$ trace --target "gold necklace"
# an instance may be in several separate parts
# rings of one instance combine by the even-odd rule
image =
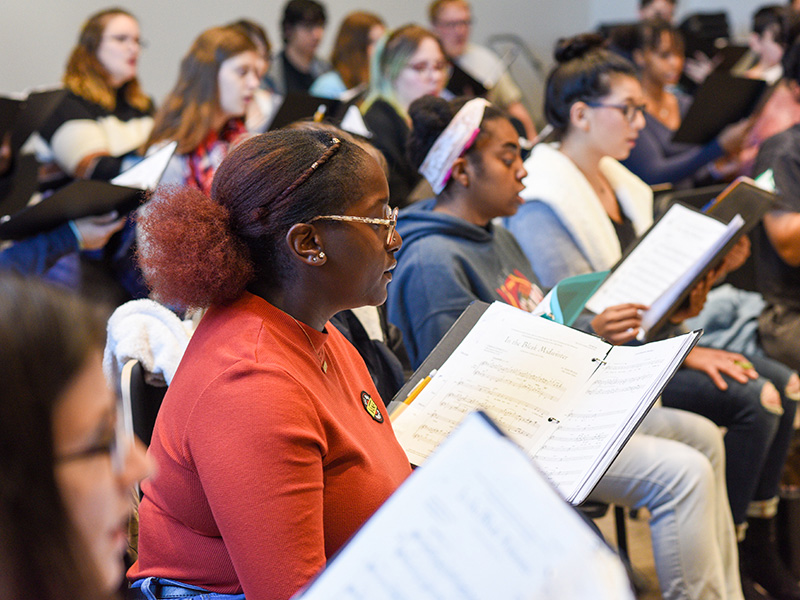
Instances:
[[[315,347],[310,337],[300,322],[296,320],[293,316],[292,318],[297,325],[308,341],[315,355],[320,362],[320,366],[323,372],[323,373],[327,373],[328,366],[326,361],[323,357],[324,351],[322,348],[319,352]]]

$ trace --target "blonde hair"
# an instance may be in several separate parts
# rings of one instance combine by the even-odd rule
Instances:
[[[120,8],[111,8],[96,13],[89,18],[82,27],[78,42],[68,60],[62,81],[67,89],[73,93],[110,111],[116,109],[117,90],[111,85],[109,73],[97,58],[97,53],[105,29],[112,18],[122,15],[135,19],[132,14]],[[143,93],[136,77],[122,86],[124,98],[128,104],[142,112],[149,112],[152,107],[151,99]]]

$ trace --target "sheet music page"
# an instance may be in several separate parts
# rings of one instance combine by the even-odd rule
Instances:
[[[580,399],[570,405],[573,407],[533,457],[537,465],[568,500],[577,504],[583,501],[629,437],[625,432],[630,432],[658,395],[666,376],[671,373],[676,359],[693,339],[693,333],[639,346],[621,346],[613,348],[605,362],[580,394]]]
[[[523,448],[532,453],[541,441],[543,424],[548,425],[547,419],[567,410],[563,402],[566,397],[582,387],[597,366],[592,359],[606,354],[611,346],[598,338],[532,315],[503,303],[493,303],[419,395],[392,424],[396,435],[413,464],[421,464],[468,413],[478,409],[484,410]]]
[[[719,240],[704,253],[703,258],[688,270],[660,297],[650,305],[650,309],[642,316],[642,331],[649,331],[671,307],[681,293],[702,271],[704,267],[713,257],[736,233],[744,224],[744,220],[738,213],[728,224]]]
[[[615,600],[629,600],[633,598],[626,574],[618,558],[545,481],[522,451],[479,416],[471,414],[428,463],[416,471],[340,552],[307,590],[297,597],[306,600],[434,600],[457,597],[464,600],[541,598]]]
[[[585,306],[597,315],[608,307],[625,303],[638,303],[650,306],[672,286],[677,284],[695,262],[699,262],[715,245],[726,230],[726,225],[712,218],[689,209],[676,203],[669,210],[603,284]]]
[[[132,167],[121,173],[112,179],[111,183],[117,185],[148,190],[155,189],[159,182],[177,146],[177,142],[174,141],[167,144],[152,154],[146,157]]]

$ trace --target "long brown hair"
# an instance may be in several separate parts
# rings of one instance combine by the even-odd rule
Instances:
[[[6,273],[0,275],[0,386],[0,542],[0,597],[5,599],[34,598],[41,600],[98,600],[110,598],[86,557],[85,544],[71,524],[56,481],[53,430],[53,413],[65,390],[84,367],[92,354],[102,352],[105,338],[105,320],[102,315],[71,294],[32,279]]]
[[[378,16],[368,12],[356,11],[346,16],[338,31],[331,58],[332,66],[340,75],[347,89],[369,82],[369,63],[367,51],[370,41],[369,36],[372,29],[376,26],[385,26],[384,22]]]
[[[112,18],[122,15],[135,19],[132,14],[120,8],[110,8],[94,14],[83,25],[78,41],[69,58],[62,81],[68,90],[110,111],[116,108],[117,90],[110,84],[110,76],[97,57],[97,51],[100,45],[105,28]],[[135,108],[143,112],[149,111],[152,106],[150,98],[143,93],[136,77],[122,86],[125,101]]]
[[[254,42],[237,28],[227,27],[216,27],[207,30],[199,35],[182,61],[177,82],[156,114],[153,130],[146,146],[165,140],[176,140],[178,144],[176,152],[181,155],[190,152],[199,146],[212,130],[214,119],[219,108],[218,74],[221,64],[228,59],[247,51],[258,52]]]

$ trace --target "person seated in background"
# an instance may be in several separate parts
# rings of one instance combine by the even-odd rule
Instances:
[[[142,45],[138,21],[129,13],[120,9],[107,9],[92,15],[82,27],[78,42],[69,57],[63,79],[67,94],[38,131],[47,146],[39,158],[44,163],[42,185],[45,190],[61,187],[73,178],[109,180],[120,173],[126,165],[125,158],[138,150],[152,130],[153,103],[142,90],[137,78],[138,60]]]
[[[752,20],[752,29],[747,41],[754,60],[744,71],[744,75],[749,77],[766,80],[769,84],[773,84],[780,80],[782,73],[781,61],[784,53],[794,40],[800,29],[800,15],[788,6],[778,5],[769,5],[760,7],[754,14]]]
[[[531,311],[542,297],[534,272],[513,236],[491,219],[514,214],[520,206],[525,174],[517,133],[505,113],[481,99],[473,99],[462,106],[426,96],[413,103],[409,110],[414,124],[409,147],[410,157],[429,180],[437,196],[402,210],[397,225],[405,239],[389,291],[389,319],[401,328],[414,365],[418,365],[472,300],[501,301]],[[593,500],[635,507],[648,507],[652,514],[651,525],[657,568],[665,599],[740,598],[732,522],[725,492],[722,439],[718,428],[704,418],[681,411],[655,408],[629,441],[591,495]],[[610,308],[603,316],[602,336],[625,341],[636,326],[635,305]]]
[[[332,69],[316,79],[309,89],[311,95],[325,98],[350,100],[364,94],[369,83],[369,67],[371,58],[378,40],[385,34],[386,27],[381,18],[369,12],[355,11],[347,15],[342,22],[338,31],[331,56]]]
[[[514,214],[518,206],[524,171],[517,134],[505,113],[483,99],[474,99],[462,105],[431,96],[424,96],[411,104],[409,111],[413,125],[408,150],[412,165],[423,173],[437,196],[416,203],[400,213],[398,224],[404,243],[389,291],[388,309],[389,320],[400,328],[413,366],[418,367],[472,300],[501,301],[531,311],[544,296],[537,280],[516,241],[504,228],[492,225],[493,218]],[[435,165],[442,173],[432,174],[429,165]],[[436,149],[430,150],[439,139]]]
[[[78,41],[68,60],[63,79],[67,94],[47,119],[34,138],[37,157],[43,165],[40,171],[40,188],[44,193],[62,187],[74,179],[92,179],[109,180],[142,158],[137,152],[150,134],[153,125],[151,100],[142,90],[137,77],[139,55],[142,47],[139,24],[131,14],[121,9],[113,8],[94,13],[83,25]],[[91,255],[72,253],[64,256],[46,276],[50,280],[113,303],[123,302],[132,296],[124,274],[129,268],[123,252],[118,251],[133,234],[132,220],[120,235],[116,236],[109,247]]]
[[[783,78],[784,69],[783,65],[784,57],[800,31],[800,16],[793,10],[785,6],[770,5],[759,9],[753,17],[753,30],[749,39],[750,47],[758,59],[756,64],[744,71],[744,75],[767,80],[773,87],[766,92],[767,98],[755,116],[754,123],[745,140],[743,149],[731,159],[731,169],[722,166],[722,171],[733,170],[735,175],[752,176],[755,159],[761,144],[768,138],[800,122],[800,108],[788,85],[789,78]],[[796,51],[790,61],[797,62],[800,58],[800,54]]]
[[[642,91],[632,64],[602,49],[602,37],[585,34],[557,50],[558,65],[547,79],[545,113],[558,135],[559,144],[538,144],[526,162],[528,173],[523,194],[527,202],[507,221],[538,275],[549,285],[568,276],[609,269],[620,260],[623,251],[653,224],[653,197],[650,188],[618,162],[627,156],[645,124]],[[748,591],[754,580],[779,598],[800,598],[800,589],[780,560],[774,534],[781,472],[789,449],[800,390],[800,378],[791,368],[762,356],[750,356],[702,346],[702,339],[661,393],[664,406],[697,413],[728,429],[725,437],[727,489],[734,523],[741,540],[741,564]],[[719,272],[712,272],[698,288],[703,299],[716,276],[740,266],[749,253],[749,245],[743,241],[726,259]],[[684,316],[672,315],[671,322],[679,326]],[[590,323],[596,328],[604,318],[600,314]]]
[[[232,145],[247,135],[244,119],[259,84],[259,70],[261,58],[254,42],[237,27],[215,27],[202,32],[195,40],[181,63],[177,82],[156,114],[152,133],[146,145],[152,149],[172,140],[178,142],[177,148],[161,180],[161,184],[180,184],[190,186],[210,195],[214,173]]]
[[[514,82],[505,63],[488,48],[470,42],[472,21],[471,5],[465,0],[435,0],[429,6],[429,22],[441,41],[446,56],[470,75],[480,81],[488,90],[487,99],[494,104],[505,110],[522,125],[527,139],[531,141],[536,139],[537,133],[533,120],[522,102],[522,92]]]
[[[632,55],[639,72],[643,93],[645,125],[629,155],[622,163],[632,172],[650,185],[667,183],[682,187],[690,187],[699,179],[715,179],[717,174],[712,174],[712,170],[701,171],[723,156],[732,155],[739,151],[752,124],[747,119],[727,127],[713,140],[705,145],[684,144],[672,142],[672,137],[679,127],[691,103],[692,98],[674,90],[683,69],[684,60],[683,45],[680,33],[668,21],[656,19],[640,23],[637,27]]]
[[[768,355],[796,369],[800,369],[800,349],[797,342],[800,336],[800,125],[795,125],[769,138],[762,145],[755,160],[754,174],[759,175],[771,170],[776,190],[780,195],[777,208],[764,217],[756,244],[757,284],[767,303],[760,317],[758,331],[761,344]],[[800,109],[800,42],[796,42],[784,56],[784,83],[796,106]]]
[[[210,198],[192,188],[164,188],[144,207],[139,222],[141,264],[155,296],[173,306],[209,307],[192,337],[160,409],[148,453],[159,467],[158,477],[142,483],[138,562],[130,569],[131,599],[202,598],[211,591],[215,598],[288,599],[315,574],[410,474],[409,460],[395,438],[385,407],[359,354],[328,321],[339,311],[384,302],[401,237],[394,231],[396,215],[388,206],[388,184],[379,164],[357,145],[324,132],[281,129],[256,136],[235,147],[218,168]]]
[[[410,131],[409,126],[408,107],[416,99],[425,95],[439,95],[445,87],[450,67],[438,38],[430,31],[418,25],[408,24],[388,33],[380,40],[371,61],[370,84],[368,95],[361,107],[365,123],[374,136],[370,140],[384,155],[389,166],[390,205],[401,207],[406,205],[412,192],[422,178],[406,157],[406,145]]]
[[[282,97],[270,90],[260,87],[254,91],[253,101],[248,104],[245,120],[245,125],[248,131],[255,133],[260,133],[266,130],[282,102]],[[259,81],[262,81],[268,72],[272,61],[271,44],[265,31],[261,25],[251,20],[241,19],[228,24],[227,26],[243,33],[248,36],[255,45],[259,56],[258,67],[258,73]]]
[[[315,79],[330,69],[330,64],[316,56],[317,49],[322,39],[326,22],[326,12],[324,6],[315,0],[289,0],[284,7],[281,28],[284,47],[272,63],[269,71],[263,81],[265,87],[282,96],[290,92],[307,92]]]
[[[106,384],[101,364],[105,334],[105,318],[93,307],[66,292],[40,282],[0,272],[0,371],[3,384],[0,398],[0,481],[0,597],[5,599],[70,600],[111,600],[122,581],[128,521],[133,508],[132,489],[149,471],[142,444],[129,438],[119,418],[114,396]]]

